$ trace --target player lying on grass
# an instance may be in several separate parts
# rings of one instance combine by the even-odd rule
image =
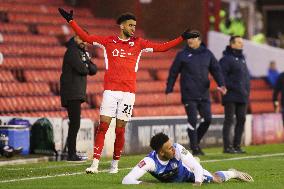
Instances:
[[[236,179],[247,182],[252,182],[253,178],[249,174],[235,170],[236,169],[230,169],[227,171],[218,171],[213,174],[204,169],[196,159],[192,155],[192,154],[181,145],[177,143],[172,144],[168,136],[160,132],[151,138],[150,145],[153,150],[151,153],[142,160],[126,175],[122,181],[122,184],[139,184],[143,182],[138,180],[140,178],[147,172],[162,182],[192,182],[194,186],[200,186],[204,183],[211,183],[209,182],[221,183],[229,180],[230,179]]]

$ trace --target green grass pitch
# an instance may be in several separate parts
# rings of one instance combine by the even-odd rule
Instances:
[[[103,158],[99,168],[101,172],[93,175],[85,174],[84,170],[90,165],[91,161],[85,163],[77,164],[65,162],[54,162],[18,165],[0,166],[0,188],[7,189],[11,188],[15,189],[17,188],[22,189],[26,188],[37,189],[51,189],[56,188],[60,189],[85,188],[101,189],[140,188],[168,188],[172,189],[189,188],[194,188],[191,183],[161,183],[156,180],[150,174],[146,174],[141,180],[148,182],[150,184],[142,185],[122,185],[121,180],[129,171],[131,167],[135,166],[145,155],[139,155],[135,156],[125,156],[121,158],[120,165],[121,170],[118,174],[112,175],[107,173],[110,163],[110,159]],[[247,172],[252,175],[255,181],[252,183],[247,183],[231,180],[222,184],[204,184],[201,188],[216,189],[284,189],[284,144],[275,144],[269,145],[251,146],[244,148],[247,152],[246,154],[238,155],[223,154],[221,148],[215,148],[205,149],[206,156],[200,157],[202,166],[211,172],[219,170],[226,170],[230,168],[235,168]]]

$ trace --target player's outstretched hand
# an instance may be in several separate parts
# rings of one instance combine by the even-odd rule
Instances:
[[[188,29],[184,31],[181,36],[182,36],[182,37],[185,41],[187,39],[200,37],[200,34],[198,32],[192,31],[191,33],[190,29]]]
[[[64,17],[68,23],[72,20],[73,20],[73,10],[69,10],[71,11],[69,13],[62,8],[58,8],[59,13],[63,16],[61,17]]]

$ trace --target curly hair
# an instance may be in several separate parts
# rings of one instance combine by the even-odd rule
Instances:
[[[169,139],[169,138],[166,134],[162,133],[159,133],[157,134],[151,138],[150,145],[151,148],[157,152],[162,148],[163,144],[167,142]]]
[[[136,22],[136,18],[134,14],[127,12],[128,13],[124,13],[120,15],[117,19],[116,23],[119,25],[123,22],[127,20],[135,20]]]

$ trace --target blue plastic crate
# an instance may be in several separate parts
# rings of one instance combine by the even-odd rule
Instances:
[[[23,147],[22,155],[27,155],[29,154],[30,142],[30,131],[29,127],[20,125],[3,125],[5,126],[0,126],[0,134],[4,134],[9,137],[8,145],[13,147],[15,148],[19,147]]]

